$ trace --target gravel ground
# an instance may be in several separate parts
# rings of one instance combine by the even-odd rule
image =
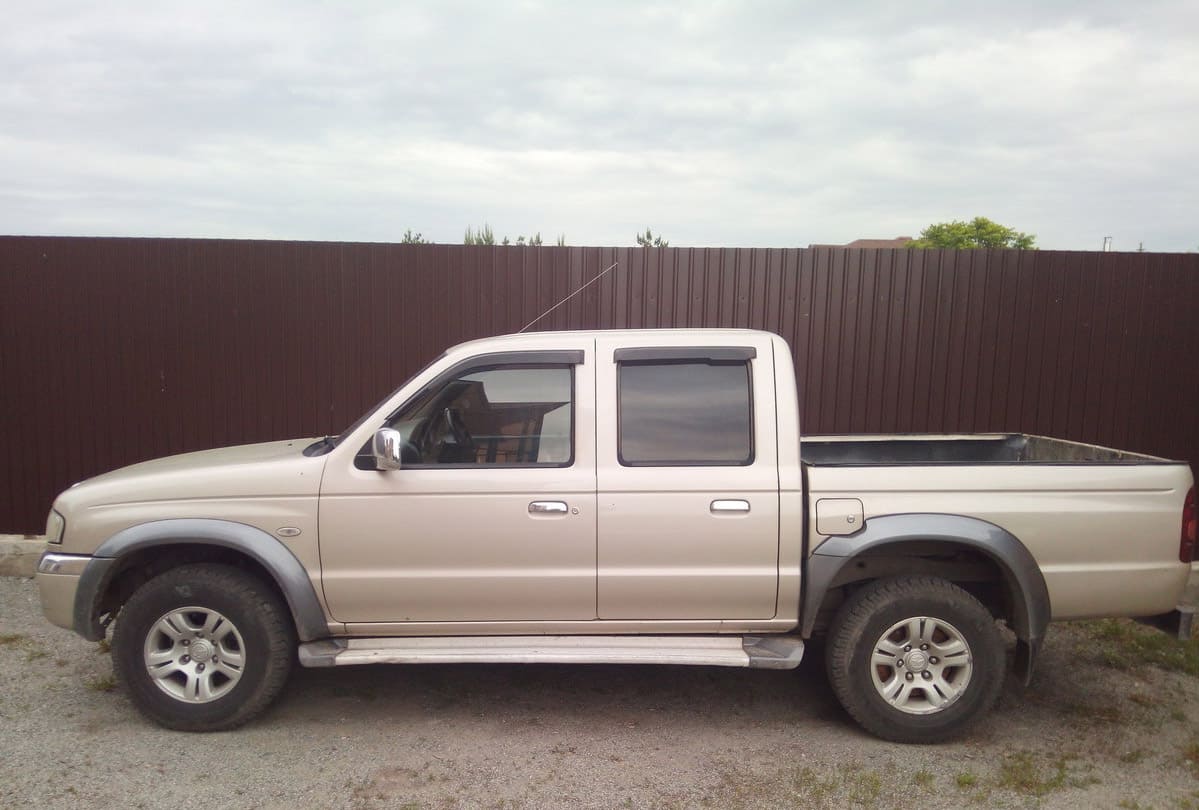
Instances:
[[[277,706],[240,732],[200,735],[164,731],[142,720],[112,680],[108,653],[44,622],[31,579],[0,580],[0,805],[5,807],[338,808],[417,807],[794,807],[907,806],[1199,808],[1199,676],[1136,663],[1138,630],[1125,623],[1054,625],[1030,690],[1010,681],[992,717],[964,741],[932,747],[897,746],[866,736],[841,711],[823,677],[818,649],[797,672],[661,667],[565,666],[389,666],[296,671]],[[1162,648],[1188,666],[1199,642]]]

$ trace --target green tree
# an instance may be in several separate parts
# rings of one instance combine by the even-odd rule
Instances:
[[[652,234],[651,229],[647,227],[645,234],[640,233],[636,234],[636,240],[638,245],[644,247],[668,247],[669,243],[660,234],[656,236]]]
[[[543,240],[539,231],[530,236],[519,235],[514,242],[506,235],[497,243],[493,230],[486,222],[481,228],[475,229],[471,226],[467,227],[464,237],[464,244],[471,245],[529,246],[538,247],[543,246]],[[565,237],[559,236],[559,245],[565,245]]]
[[[494,233],[490,225],[484,222],[484,225],[476,230],[471,226],[467,226],[464,236],[464,245],[481,245],[492,246],[496,244]]]
[[[910,248],[933,248],[956,249],[991,248],[1035,249],[1035,235],[1019,232],[1011,228],[1005,227],[984,217],[976,217],[969,222],[955,221],[932,224],[925,228],[917,239],[913,240],[906,245]]]
[[[405,231],[401,240],[401,244],[431,244],[429,240],[424,239],[422,234],[418,232],[413,232],[410,228]]]

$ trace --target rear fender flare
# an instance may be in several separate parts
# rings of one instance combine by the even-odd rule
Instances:
[[[910,513],[870,517],[861,531],[853,535],[828,539],[809,557],[802,606],[801,632],[805,638],[811,636],[818,611],[831,584],[852,560],[863,553],[915,541],[936,541],[958,545],[980,552],[996,563],[1001,571],[1012,606],[1011,628],[1025,648],[1018,656],[1017,665],[1026,679],[1051,617],[1051,607],[1047,586],[1037,561],[1020,540],[1001,527],[980,519],[948,514]]]

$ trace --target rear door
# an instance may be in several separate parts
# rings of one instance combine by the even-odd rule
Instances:
[[[709,346],[688,346],[684,335],[665,335],[640,346],[629,346],[627,338],[607,337],[597,340],[597,610],[599,619],[630,620],[764,619],[775,616],[778,590],[779,509],[773,357],[770,337],[747,334]]]

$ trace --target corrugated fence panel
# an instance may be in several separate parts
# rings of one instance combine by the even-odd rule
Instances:
[[[0,366],[4,439],[0,455],[0,531],[37,532],[54,494],[76,480],[147,458],[222,445],[337,432],[450,344],[517,330],[583,288],[532,326],[534,330],[657,327],[741,327],[771,330],[785,336],[795,357],[804,432],[1018,431],[1053,435],[1174,457],[1199,459],[1196,306],[1199,302],[1199,255],[814,249],[504,247],[205,240],[0,237]]]

